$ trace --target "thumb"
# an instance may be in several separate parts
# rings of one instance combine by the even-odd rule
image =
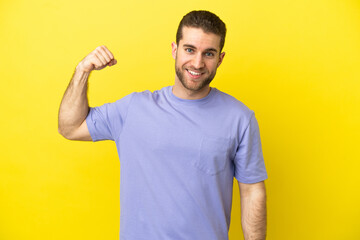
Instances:
[[[116,59],[112,59],[108,64],[108,66],[113,66],[113,65],[117,64],[117,60]]]

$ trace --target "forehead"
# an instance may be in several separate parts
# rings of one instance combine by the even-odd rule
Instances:
[[[219,52],[220,46],[220,36],[217,35],[213,33],[206,33],[200,28],[187,27],[183,27],[182,32],[182,38],[179,42],[179,46],[186,44],[192,45],[196,47],[196,48],[203,49],[213,48],[218,50]]]

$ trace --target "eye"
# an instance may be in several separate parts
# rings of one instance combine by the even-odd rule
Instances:
[[[189,48],[186,48],[185,51],[190,53],[193,52],[193,49]]]
[[[215,55],[211,52],[207,52],[206,51],[205,56],[209,57],[213,57]]]

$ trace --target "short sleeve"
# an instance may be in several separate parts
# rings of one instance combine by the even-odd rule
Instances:
[[[127,112],[132,99],[135,93],[132,93],[112,103],[107,103],[103,105],[96,107],[91,107],[87,117],[86,116],[86,121],[90,135],[93,141],[107,140],[111,140],[115,141],[119,137],[126,120]]]
[[[234,161],[235,169],[235,177],[239,182],[246,183],[254,183],[262,181],[268,178],[265,166],[264,161],[261,144],[259,129],[258,123],[253,112],[249,122],[246,128],[242,135],[235,157]]]

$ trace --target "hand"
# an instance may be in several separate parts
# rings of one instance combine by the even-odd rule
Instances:
[[[85,72],[90,72],[93,70],[100,70],[106,67],[107,66],[112,66],[116,64],[117,62],[113,55],[106,47],[106,46],[103,45],[98,47],[84,58],[78,65],[77,68]]]

